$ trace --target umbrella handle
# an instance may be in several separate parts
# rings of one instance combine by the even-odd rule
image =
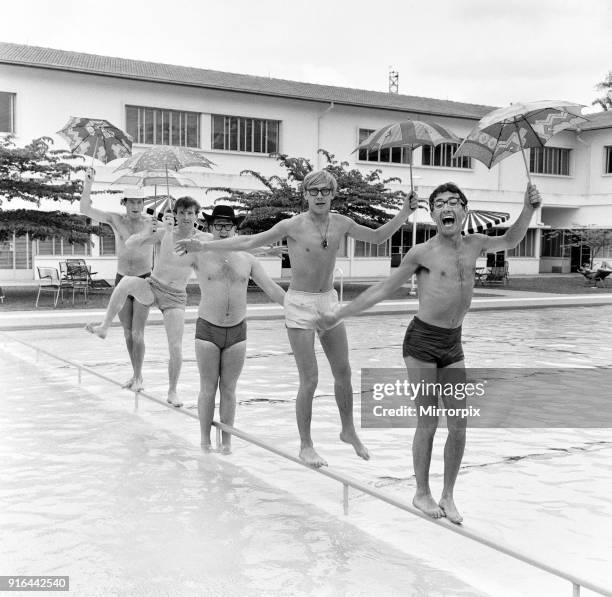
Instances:
[[[96,136],[96,139],[94,149],[92,156],[91,167],[93,170],[93,164],[94,158],[96,154],[99,140],[99,137]]]
[[[413,148],[411,144],[410,148],[409,163],[410,178],[410,182],[411,192],[413,191],[413,173],[412,169],[413,153]]]
[[[521,152],[525,166],[529,184],[532,184],[529,168],[526,157],[525,152],[520,135],[520,130],[517,123],[516,119],[514,119],[515,129],[516,127],[518,139]]]

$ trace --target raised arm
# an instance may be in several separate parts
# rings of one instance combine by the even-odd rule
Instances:
[[[351,302],[336,308],[333,312],[323,313],[317,318],[317,322],[326,328],[331,327],[340,320],[358,314],[379,302],[389,297],[411,278],[419,266],[419,258],[421,247],[417,246],[409,251],[404,258],[396,271],[386,279],[371,287],[362,293]]]
[[[411,191],[406,198],[401,210],[393,219],[376,229],[372,229],[353,222],[347,233],[355,239],[375,244],[380,244],[393,235],[405,222],[411,213],[417,209],[418,205],[418,196],[415,191]]]
[[[118,216],[116,214],[100,210],[93,208],[91,201],[91,190],[93,182],[94,174],[93,168],[88,168],[86,171],[83,183],[83,189],[80,201],[80,212],[84,215],[91,218],[97,222],[104,223],[111,225],[115,225],[114,218]]]
[[[482,249],[493,252],[515,248],[525,236],[534,211],[541,203],[541,197],[535,185],[528,183],[524,198],[524,205],[520,215],[511,227],[509,227],[505,234],[498,237],[482,235],[483,244]]]
[[[262,266],[255,257],[251,255],[250,257],[251,263],[251,277],[256,284],[265,292],[267,296],[278,304],[283,305],[285,296],[285,291],[271,279]]]
[[[147,221],[143,230],[139,233],[131,235],[126,241],[125,245],[127,249],[135,249],[147,244],[155,244],[161,240],[165,233],[169,231],[172,232],[174,225],[174,216],[171,212],[167,212],[164,216],[163,223],[163,227],[159,227],[159,222],[155,219]]]
[[[248,251],[258,247],[276,242],[286,237],[288,232],[288,220],[283,220],[268,230],[254,235],[243,235],[211,242],[203,241],[196,239],[184,239],[180,240],[175,243],[175,251],[180,255],[190,252],[205,251]]]

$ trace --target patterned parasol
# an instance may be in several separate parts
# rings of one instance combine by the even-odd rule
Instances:
[[[177,171],[184,168],[191,167],[200,167],[211,168],[215,164],[207,158],[200,152],[183,147],[163,146],[154,146],[138,154],[131,157],[118,167],[114,171],[130,170],[134,173],[153,170],[157,170],[161,171],[172,170]]]
[[[573,103],[548,100],[526,103],[517,103],[494,111],[484,116],[469,134],[452,157],[470,156],[482,162],[489,168],[516,152],[521,151],[530,183],[530,175],[524,148],[541,147],[556,133],[588,120],[580,114],[583,106]]]
[[[167,172],[168,177],[166,180],[166,173],[162,171],[145,171],[132,174],[126,174],[111,183],[113,185],[121,185],[143,187],[152,186],[154,187],[164,185],[179,187],[193,187],[197,186],[195,182],[188,178],[179,176],[173,172]]]
[[[132,149],[132,137],[106,120],[77,117],[71,117],[67,124],[57,133],[68,142],[70,148],[73,153],[90,156],[99,160],[105,164],[113,160],[130,156]]]

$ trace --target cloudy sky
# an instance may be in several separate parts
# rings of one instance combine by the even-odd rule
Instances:
[[[594,87],[612,68],[612,3],[608,0],[389,0],[376,2],[361,0],[132,0],[96,2],[77,0],[18,0],[3,4],[3,41],[212,69],[344,86],[387,91],[389,66],[399,72],[400,93],[499,106],[512,102],[540,99],[563,99],[590,105],[598,93]]]

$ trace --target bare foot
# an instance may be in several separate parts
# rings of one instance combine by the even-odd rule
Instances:
[[[99,323],[89,323],[84,327],[87,331],[103,339],[106,337],[108,331],[106,327]]]
[[[131,385],[130,389],[135,392],[143,391],[144,387],[142,378],[136,378],[138,379],[134,379]]]
[[[447,518],[452,522],[456,524],[462,524],[463,518],[458,511],[452,497],[447,497],[445,498],[441,498],[439,505],[442,510]]]
[[[444,512],[441,508],[435,501],[431,495],[432,494],[425,495],[421,495],[417,494],[413,499],[413,504],[415,507],[431,517],[436,519],[440,518],[444,516]]]
[[[170,404],[176,407],[180,407],[184,405],[183,404],[178,397],[177,393],[175,392],[170,392],[168,393],[167,402]]]
[[[210,453],[213,451],[212,446],[210,443],[201,443],[201,448],[204,453]]]
[[[231,455],[232,451],[231,449],[231,445],[222,445],[219,450],[219,453],[222,455]]]
[[[365,460],[369,460],[370,456],[368,451],[366,447],[364,446],[354,430],[351,432],[344,432],[344,431],[340,433],[340,439],[344,442],[352,445],[357,455]]]
[[[317,453],[312,446],[308,447],[301,448],[299,455],[299,458],[307,464],[316,468],[323,466],[328,466],[327,462],[322,458]]]
[[[122,389],[131,389],[131,387],[135,380],[134,381],[134,377],[132,377],[124,383],[121,386]]]

